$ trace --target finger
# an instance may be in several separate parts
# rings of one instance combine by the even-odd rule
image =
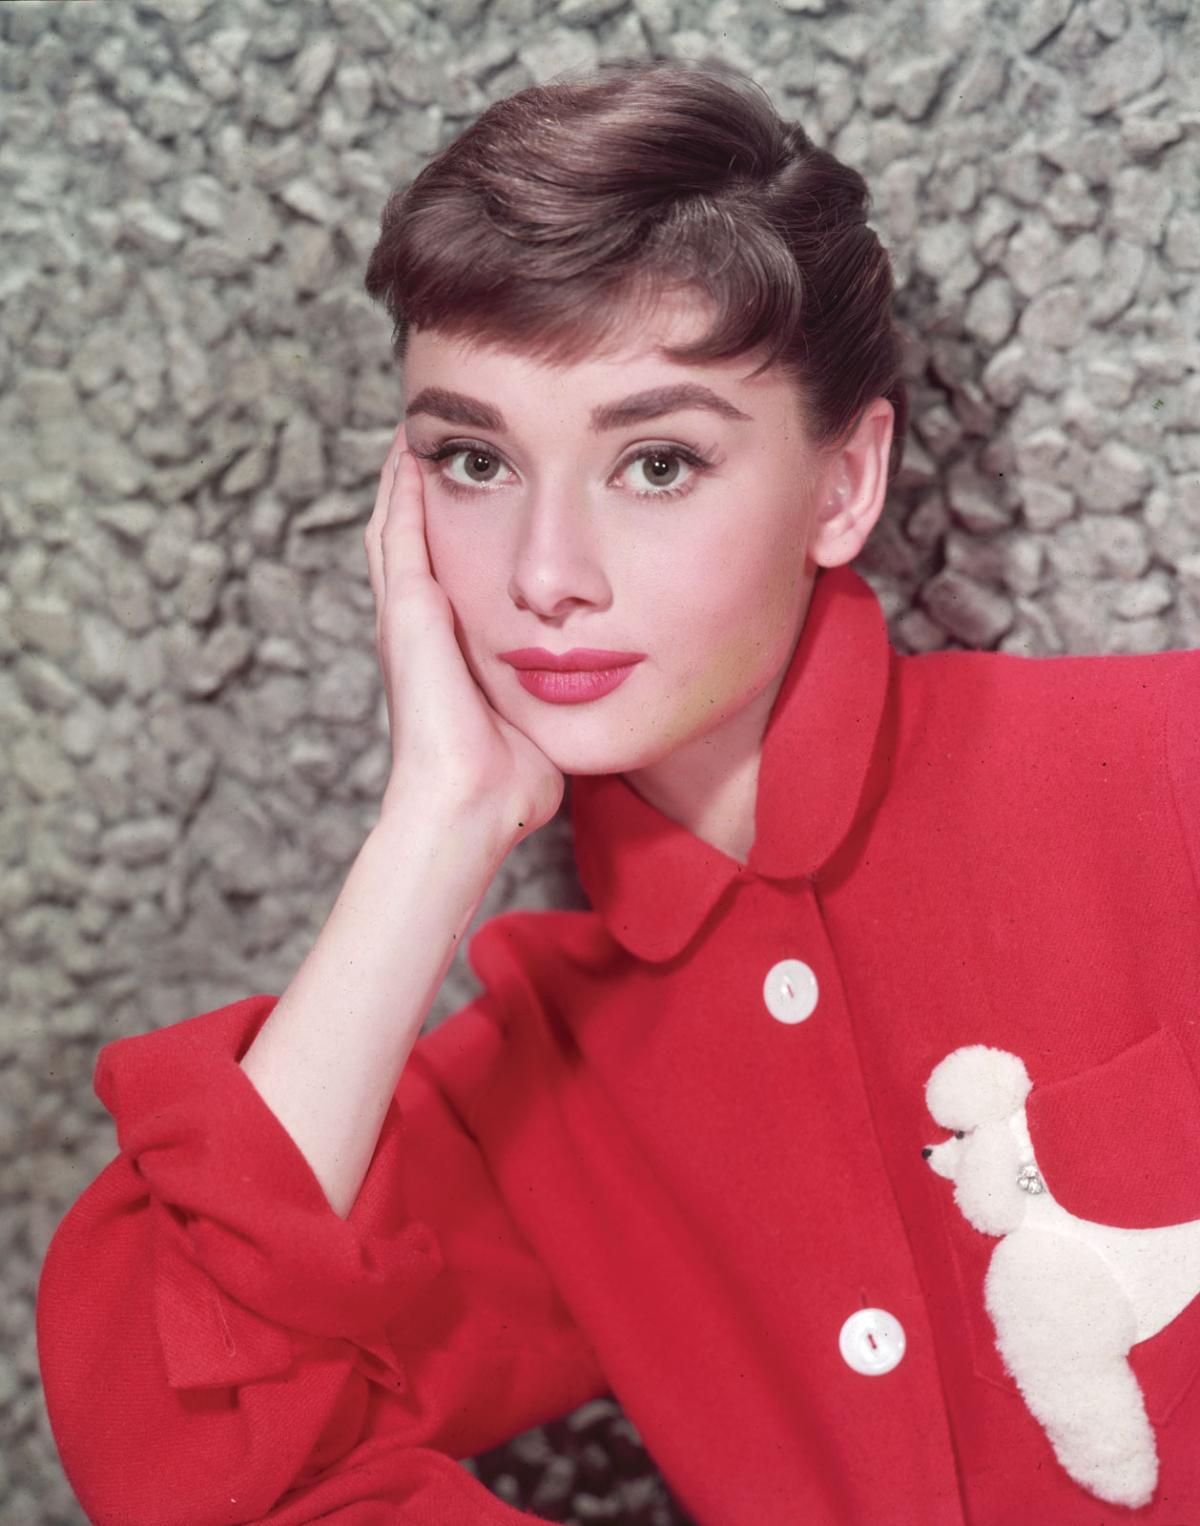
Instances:
[[[381,564],[384,588],[418,586],[433,581],[425,534],[423,478],[415,457],[407,450],[401,457],[395,475],[386,515],[380,533]]]
[[[396,466],[400,456],[407,446],[403,423],[397,426],[380,470],[378,487],[372,514],[369,523],[381,522],[386,514]]]
[[[380,471],[379,483],[374,508],[364,530],[364,542],[367,559],[369,580],[378,613],[382,611],[386,590],[380,535],[388,511],[396,468],[405,445],[404,427],[402,423],[396,430]]]

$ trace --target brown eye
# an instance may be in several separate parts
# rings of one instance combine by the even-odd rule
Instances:
[[[412,447],[415,455],[434,464],[442,484],[451,492],[460,496],[476,495],[495,486],[495,470],[504,463],[498,454],[477,445],[448,442],[432,449]],[[449,475],[448,466],[455,465],[461,456],[466,481]]]
[[[645,463],[642,468],[645,480],[660,488],[668,488],[676,486],[682,459],[676,452],[656,449],[651,451],[644,452],[633,460],[630,464]]]
[[[497,458],[484,451],[469,449],[456,452],[463,457],[463,468],[469,480],[475,482],[492,481],[490,471],[493,472],[497,464]]]
[[[642,482],[654,484],[650,487],[641,487],[634,483],[631,488],[635,496],[652,502],[656,499],[672,499],[692,491],[697,481],[713,463],[694,449],[681,446],[652,446],[642,448],[627,459],[620,470],[621,474],[636,466],[640,470]],[[677,480],[680,463],[687,465],[688,474],[681,483]]]

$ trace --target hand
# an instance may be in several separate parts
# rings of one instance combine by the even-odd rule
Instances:
[[[392,749],[392,770],[381,809],[381,820],[394,800],[432,797],[452,811],[481,815],[500,832],[502,845],[509,848],[554,817],[564,794],[564,776],[528,737],[497,713],[472,676],[456,636],[452,605],[432,574],[425,534],[423,479],[417,459],[409,452],[402,423],[382,467],[375,508],[363,534],[376,610],[376,645],[384,681]]]

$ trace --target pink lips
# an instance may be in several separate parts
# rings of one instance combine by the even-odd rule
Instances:
[[[628,662],[623,665],[599,670],[586,669],[578,671],[537,669],[518,670],[516,676],[522,688],[539,699],[555,704],[576,704],[600,698],[614,690],[627,680],[634,671],[636,664]]]
[[[626,667],[642,660],[646,654],[642,653],[580,648],[557,654],[541,648],[522,648],[500,653],[498,656],[520,670],[536,670],[554,672],[572,672],[606,670]]]

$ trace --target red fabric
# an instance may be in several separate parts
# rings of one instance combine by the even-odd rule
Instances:
[[[417,1042],[353,1213],[339,1220],[300,1154],[237,1064],[275,999],[262,995],[102,1049],[95,1088],[116,1121],[120,1154],[69,1210],[49,1247],[38,1292],[38,1340],[49,1415],[69,1479],[94,1522],[158,1525],[528,1521],[496,1500],[456,1462],[608,1390],[617,1395],[682,1504],[703,1526],[1104,1526],[1127,1518],[1166,1526],[1200,1519],[1200,1298],[1128,1355],[1154,1429],[1160,1473],[1152,1501],[1135,1512],[1100,1501],[1066,1473],[999,1356],[981,1288],[997,1240],[972,1227],[921,1153],[947,1137],[924,1105],[929,1073],[952,1050],[977,1043],[1020,1055],[1032,1082],[1025,1113],[1039,1168],[1056,1200],[1076,1216],[1136,1230],[1200,1218],[1200,652],[1032,659],[996,653],[896,654],[871,586],[847,567],[823,572],[764,740],[754,849],[743,867],[656,812],[619,776],[573,778],[572,809],[579,872],[592,910],[507,913],[482,926],[468,951],[484,994]],[[886,1374],[855,1372],[838,1349],[842,1323],[863,1306],[887,1309],[905,1329],[905,1356]],[[777,1021],[763,984],[783,959],[803,960],[817,977],[817,1007],[801,1022]]]
[[[505,1210],[478,1149],[418,1059],[407,1066],[366,1179],[348,1219],[335,1214],[304,1158],[237,1063],[278,998],[257,995],[208,1014],[104,1046],[96,1067],[95,1090],[116,1121],[121,1153],[84,1192],[56,1230],[40,1274],[37,1309],[39,1355],[48,1410],[66,1473],[90,1519],[107,1526],[177,1526],[255,1521],[284,1526],[319,1520],[364,1526],[401,1519],[434,1526],[529,1519],[489,1495],[457,1462],[607,1390],[595,1358]]]

